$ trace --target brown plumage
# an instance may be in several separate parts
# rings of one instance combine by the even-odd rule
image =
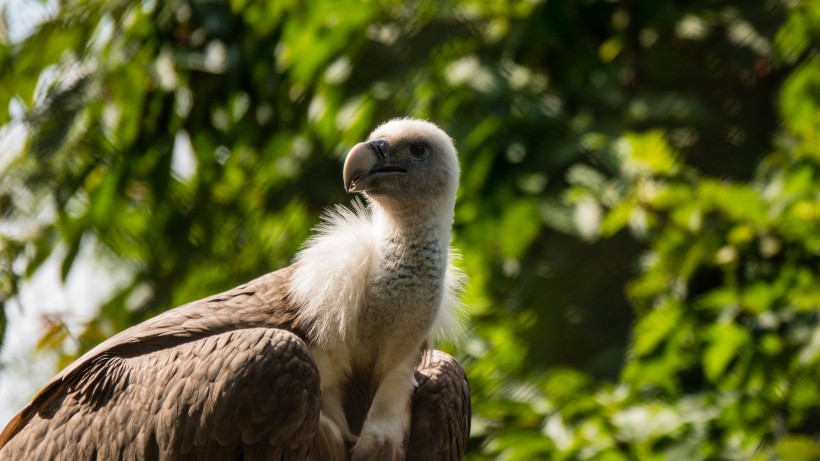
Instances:
[[[470,391],[464,371],[452,357],[440,351],[431,350],[424,353],[421,364],[417,367],[416,376],[419,385],[415,391],[407,456],[406,461],[447,460],[461,460],[466,446],[471,422]]]
[[[345,460],[388,459],[461,460],[469,431],[469,390],[463,370],[450,355],[425,349],[435,319],[448,320],[448,291],[454,287],[446,253],[454,197],[452,179],[456,170],[442,172],[446,192],[433,182],[428,185],[432,198],[444,193],[443,212],[417,210],[389,229],[387,237],[366,237],[360,252],[343,242],[352,234],[357,242],[384,224],[364,209],[328,217],[331,223],[300,255],[295,264],[218,295],[178,307],[112,337],[73,363],[49,382],[0,434],[0,459],[206,459]],[[427,142],[431,152],[430,168],[437,167],[434,155],[441,155],[452,168],[455,151],[438,128],[424,122],[400,119],[377,129],[379,156],[407,172],[422,164],[413,153],[414,164],[403,163],[401,149]],[[379,162],[363,159],[359,148],[356,160],[357,175],[345,170],[345,187],[368,193],[375,213],[396,217],[397,203],[403,203],[403,182],[412,175],[389,171]],[[314,289],[315,299],[305,298]]]

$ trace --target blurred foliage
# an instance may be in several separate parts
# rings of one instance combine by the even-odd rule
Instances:
[[[463,170],[454,235],[471,281],[464,301],[473,326],[460,346],[447,345],[467,368],[474,394],[474,421],[468,459],[816,459],[820,454],[820,323],[820,53],[820,3],[811,1],[587,1],[311,2],[64,0],[53,15],[22,41],[0,37],[0,137],[26,136],[21,155],[6,154],[0,190],[0,210],[5,224],[0,251],[0,299],[4,306],[50,255],[60,255],[64,280],[83,246],[122,272],[110,298],[73,344],[82,352],[113,333],[168,308],[216,292],[287,264],[327,205],[345,201],[339,165],[344,152],[381,121],[408,114],[440,123],[458,142]],[[60,349],[70,342],[57,321],[40,344]]]

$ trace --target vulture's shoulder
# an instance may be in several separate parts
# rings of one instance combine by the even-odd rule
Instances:
[[[61,380],[78,368],[89,362],[93,358],[103,354],[132,356],[197,339],[238,329],[263,327],[291,330],[298,335],[302,336],[294,326],[294,310],[288,299],[287,288],[293,267],[286,267],[224,292],[174,308],[121,332],[98,345],[56,376],[53,381]]]
[[[292,270],[292,266],[265,275],[227,291],[174,308],[121,332],[105,341],[81,357],[54,377],[32,400],[30,404],[9,424],[0,436],[0,446],[25,423],[28,415],[46,405],[55,397],[78,385],[95,381],[97,374],[107,381],[127,378],[127,372],[118,373],[122,359],[144,356],[199,340],[217,336],[239,330],[276,328],[289,331],[301,338],[305,338],[295,318],[294,310],[288,294],[288,285]],[[106,376],[100,375],[99,370],[105,370]]]

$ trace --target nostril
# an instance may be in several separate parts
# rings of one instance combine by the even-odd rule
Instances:
[[[373,148],[377,155],[381,160],[384,160],[389,149],[389,143],[384,139],[378,139],[367,142]]]

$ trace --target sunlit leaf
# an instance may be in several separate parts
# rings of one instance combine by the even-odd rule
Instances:
[[[667,338],[671,330],[677,326],[680,317],[682,313],[680,306],[670,302],[654,309],[640,319],[634,329],[635,338],[634,345],[634,351],[639,356],[644,356],[652,353],[659,344]]]
[[[812,437],[798,435],[786,436],[778,442],[776,448],[777,453],[783,460],[804,461],[809,461],[817,459],[820,455],[820,445]]]
[[[658,130],[646,133],[630,133],[619,141],[618,148],[624,162],[623,167],[628,174],[648,173],[665,175],[675,173],[680,167],[676,154],[668,143],[663,133]]]
[[[708,379],[716,381],[721,377],[731,362],[743,348],[749,343],[750,337],[748,331],[734,323],[724,322],[713,325],[709,330],[709,344],[704,353],[703,364],[705,373]]]

